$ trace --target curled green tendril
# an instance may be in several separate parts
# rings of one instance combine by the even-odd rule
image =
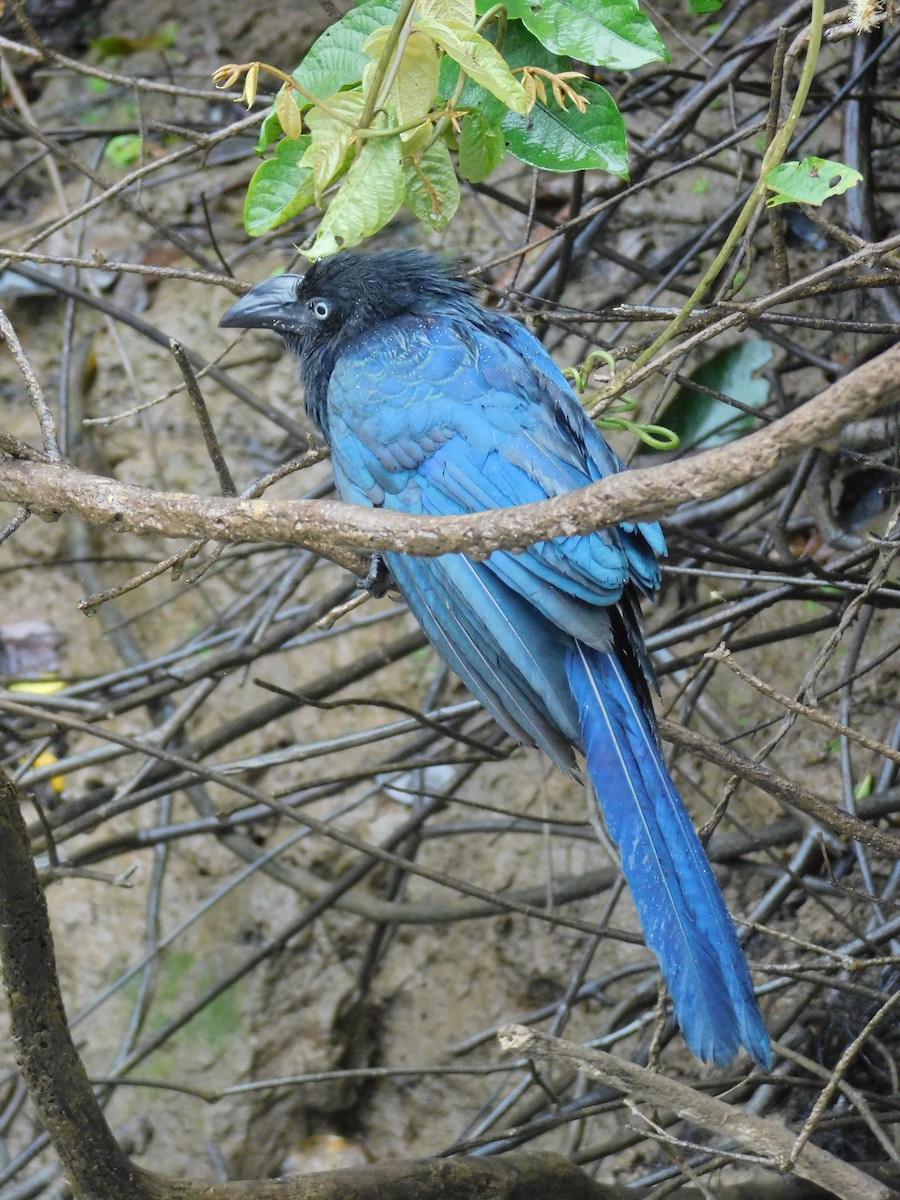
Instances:
[[[617,402],[609,406],[603,415],[595,419],[595,426],[606,430],[629,432],[644,444],[657,451],[670,451],[679,447],[679,437],[674,431],[662,426],[632,421],[622,414],[638,411],[638,402],[630,396],[624,396]],[[571,383],[579,399],[588,408],[593,394],[586,393],[587,381],[599,362],[608,366],[613,375],[615,371],[615,359],[610,352],[600,349],[592,352],[581,366],[567,368],[562,372]]]
[[[658,425],[635,422],[621,416],[604,416],[597,419],[595,425],[608,430],[629,432],[639,439],[644,444],[657,451],[668,451],[677,449],[679,445],[679,437],[674,431]]]

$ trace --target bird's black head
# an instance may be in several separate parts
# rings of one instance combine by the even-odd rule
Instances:
[[[378,325],[408,315],[425,317],[439,308],[446,315],[465,315],[477,310],[465,284],[433,256],[416,250],[396,250],[371,253],[342,252],[313,264],[305,275],[280,274],[256,285],[224,313],[218,324],[228,327],[269,328],[282,335],[288,347],[299,356],[307,410],[327,439],[327,386],[336,361],[349,344]]]

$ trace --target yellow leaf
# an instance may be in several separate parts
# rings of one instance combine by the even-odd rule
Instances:
[[[414,29],[406,40],[399,63],[390,66],[386,77],[389,82],[388,92],[378,97],[378,107],[386,111],[390,123],[405,126],[417,121],[428,113],[437,95],[439,71],[438,55],[433,39]],[[377,64],[385,45],[390,29],[384,27],[373,32],[364,44],[364,50],[374,61],[366,67],[363,76],[363,89],[367,99]]]
[[[282,129],[288,137],[294,139],[300,136],[302,132],[302,117],[293,97],[293,90],[285,84],[278,93],[275,103],[275,111]]]
[[[257,94],[260,65],[259,61],[251,64],[246,76],[242,95],[242,99],[246,104],[248,109],[252,107]]]
[[[7,684],[7,690],[13,692],[26,693],[42,695],[51,695],[63,689],[66,685],[64,681],[57,678],[45,678],[41,679],[19,680]]]
[[[367,139],[330,203],[317,232],[313,245],[302,253],[312,259],[318,259],[334,252],[342,246],[354,246],[388,223],[403,202],[404,190],[399,137]]]

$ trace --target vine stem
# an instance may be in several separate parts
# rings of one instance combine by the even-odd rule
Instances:
[[[393,59],[394,54],[417,0],[404,0],[392,26],[373,73],[369,93],[358,122],[358,127],[362,129],[368,127],[372,122],[381,88]]]
[[[763,156],[758,179],[718,254],[676,317],[659,336],[635,361],[633,369],[641,367],[680,331],[716,276],[725,264],[746,228],[765,191],[765,177],[772,168],[780,163],[786,151],[808,95],[814,76],[821,44],[824,16],[824,0],[813,0],[806,56],[794,98],[787,117]]]

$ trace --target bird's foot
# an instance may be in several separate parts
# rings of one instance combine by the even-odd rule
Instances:
[[[372,555],[367,575],[357,578],[357,587],[361,590],[367,591],[373,598],[383,598],[391,589],[395,589],[395,585],[388,568],[381,553],[376,552]]]

